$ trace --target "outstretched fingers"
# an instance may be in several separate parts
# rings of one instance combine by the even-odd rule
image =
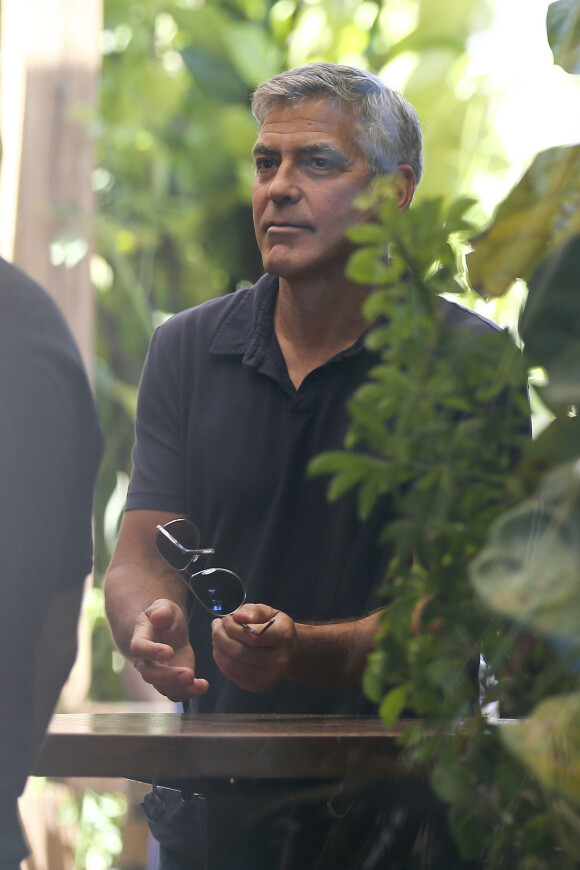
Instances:
[[[209,687],[207,680],[196,678],[194,654],[189,641],[186,618],[182,610],[173,602],[163,599],[159,599],[137,617],[130,647],[130,654],[134,665],[144,680],[172,701],[182,701],[205,693]]]
[[[193,669],[172,667],[148,660],[140,659],[134,659],[133,664],[140,674],[144,681],[150,684],[161,694],[175,702],[184,701],[198,696],[205,693],[209,687],[208,681],[202,678],[196,678]]]

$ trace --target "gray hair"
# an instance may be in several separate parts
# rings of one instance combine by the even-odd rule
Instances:
[[[348,106],[353,112],[356,123],[356,139],[366,156],[370,179],[395,171],[398,165],[407,164],[413,170],[417,185],[422,175],[422,132],[415,109],[400,93],[388,87],[375,75],[352,67],[323,62],[314,62],[282,73],[259,85],[252,97],[252,112],[260,128],[277,101],[298,102],[319,96],[335,100],[340,106]]]

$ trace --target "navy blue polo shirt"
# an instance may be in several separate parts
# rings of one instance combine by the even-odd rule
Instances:
[[[279,280],[266,274],[256,285],[177,314],[155,331],[144,367],[139,396],[133,471],[126,508],[171,511],[188,515],[201,530],[201,546],[215,548],[215,555],[199,568],[217,565],[236,571],[245,581],[248,602],[268,604],[285,612],[298,622],[320,622],[359,617],[380,605],[378,590],[390,554],[375,544],[392,513],[388,496],[381,499],[365,522],[358,519],[356,493],[351,491],[331,505],[326,498],[328,479],[306,475],[310,459],[325,451],[342,448],[349,423],[346,405],[376,359],[361,339],[309,374],[297,391],[291,381],[274,331],[273,318]],[[372,708],[360,693],[283,682],[262,693],[247,693],[225,679],[212,659],[210,615],[194,602],[190,622],[197,676],[209,679],[210,691],[194,701],[199,712],[369,713]],[[441,300],[445,321],[467,325],[480,332],[494,327],[468,310]]]

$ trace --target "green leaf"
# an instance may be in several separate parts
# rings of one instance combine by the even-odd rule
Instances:
[[[443,800],[448,803],[455,803],[466,800],[473,788],[473,781],[468,769],[457,762],[452,763],[446,762],[440,762],[435,765],[432,776],[432,784],[437,795]]]
[[[358,244],[386,245],[387,241],[385,228],[376,223],[357,223],[347,230],[347,236],[349,240]]]
[[[526,721],[503,725],[499,731],[503,743],[532,773],[544,786],[559,793],[572,802],[575,806],[580,807],[580,693],[556,696],[542,702]]]
[[[529,296],[519,320],[519,331],[525,343],[526,353],[535,365],[543,366],[547,370],[549,383],[545,391],[549,402],[562,406],[580,403],[580,234],[572,237],[540,264],[529,281]]]
[[[367,477],[361,485],[359,493],[359,516],[363,519],[369,516],[379,496],[384,490],[382,482],[377,475],[372,477]]]
[[[310,463],[308,469],[308,474],[312,476],[316,475],[346,472],[352,467],[353,463],[360,467],[361,462],[367,462],[367,457],[352,456],[342,451],[328,451],[313,458]]]
[[[523,177],[497,209],[489,229],[473,241],[474,250],[466,257],[472,285],[483,296],[502,296],[517,278],[529,280],[537,267],[547,254],[554,250],[571,236],[580,232],[580,145],[567,147],[556,147],[540,153]]]
[[[391,279],[396,286],[390,286],[385,289],[380,289],[376,290],[369,295],[363,304],[362,310],[366,319],[371,322],[377,317],[381,315],[387,316],[396,304],[401,292],[400,287],[394,283],[399,281],[401,271],[396,264],[390,263],[389,267],[391,271],[390,281]],[[373,329],[367,336],[367,342],[373,339],[378,329]]]
[[[580,7],[577,0],[559,0],[549,5],[547,15],[547,28],[548,40],[553,53],[555,62],[561,66],[566,72],[573,74],[580,74]]]
[[[473,228],[473,224],[465,219],[465,215],[473,206],[477,204],[477,200],[471,197],[464,196],[459,198],[452,202],[447,212],[445,220],[445,228],[448,233],[454,233]]]
[[[558,467],[545,478],[537,498],[526,502],[499,517],[492,526],[487,544],[471,564],[469,571],[472,585],[488,607],[551,636],[577,640],[580,621],[580,597],[578,593],[578,579],[580,575],[580,479],[578,463]]]
[[[341,473],[336,474],[332,479],[329,485],[327,495],[329,501],[334,502],[346,492],[350,490],[361,481],[367,473],[367,469],[354,464],[350,467]]]
[[[403,711],[407,702],[409,691],[408,685],[400,685],[390,690],[385,696],[381,702],[379,709],[379,714],[387,730],[392,727]]]
[[[371,246],[358,249],[354,251],[350,258],[346,269],[346,273],[349,278],[361,284],[383,284],[392,279],[392,270],[384,261],[384,252],[382,248],[375,246]]]
[[[381,699],[384,687],[385,663],[386,657],[384,653],[380,651],[374,651],[368,657],[366,666],[363,675],[363,689],[367,697],[377,704]]]

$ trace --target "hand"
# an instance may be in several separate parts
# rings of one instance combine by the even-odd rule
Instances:
[[[194,653],[189,641],[187,620],[183,611],[178,605],[167,599],[159,599],[137,617],[129,651],[134,664],[144,680],[172,701],[183,701],[205,693],[209,687],[207,680],[195,678],[195,662]]]
[[[289,616],[266,605],[252,605],[246,604],[229,616],[214,620],[212,627],[213,655],[217,665],[225,676],[246,691],[259,692],[269,688],[286,677],[297,642],[296,625]],[[273,618],[275,622],[262,634],[253,634],[244,627],[244,623],[258,631]]]

